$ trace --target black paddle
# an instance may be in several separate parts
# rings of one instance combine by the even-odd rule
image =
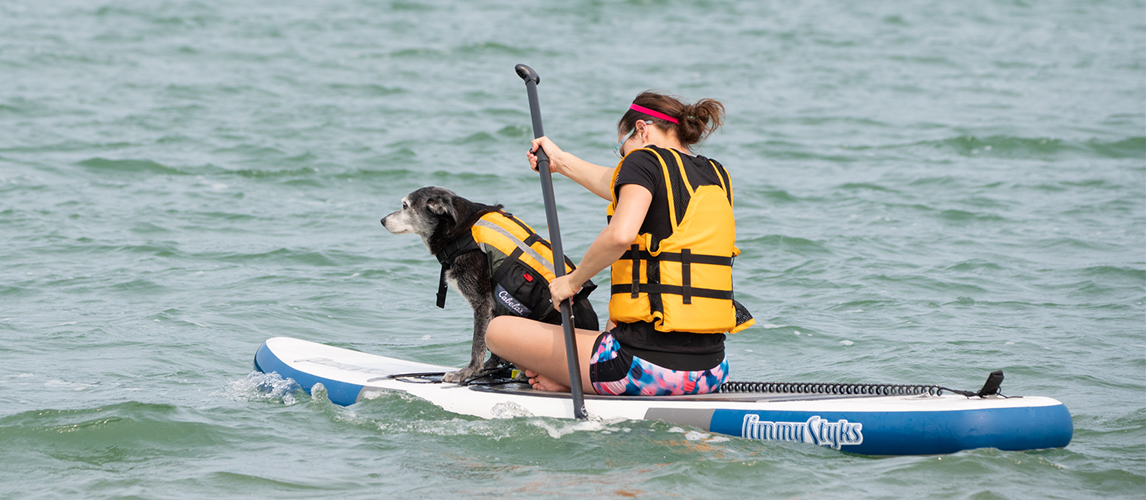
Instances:
[[[548,156],[540,146],[535,154],[538,158],[538,169],[541,174],[541,184],[545,207],[550,240],[554,258],[554,272],[557,278],[565,275],[564,255],[561,241]],[[571,319],[570,299],[559,304],[564,332],[573,404],[574,416],[578,419],[586,419],[587,415],[584,406],[584,399],[573,325]],[[539,109],[539,104],[536,87],[540,79],[533,69],[523,64],[518,64],[515,68],[516,73],[525,81],[535,138],[544,136]]]

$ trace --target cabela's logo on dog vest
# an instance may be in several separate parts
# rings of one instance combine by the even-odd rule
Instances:
[[[527,307],[510,294],[501,284],[496,284],[495,296],[499,303],[510,310],[515,314],[519,316],[528,317],[532,312],[531,308]]]
[[[549,242],[540,236],[529,226],[509,213],[499,210],[485,213],[472,225],[469,232],[449,244],[436,255],[442,266],[437,305],[444,308],[446,286],[445,273],[459,255],[472,251],[481,250],[487,257],[495,299],[494,315],[513,315],[544,321],[551,320],[557,312],[549,301],[548,283],[555,278],[552,249]],[[597,286],[590,281],[583,286],[579,296],[586,296]],[[596,316],[590,312],[579,314],[585,318],[577,318],[580,328],[580,320],[597,322]],[[576,268],[567,257],[565,263],[567,274]]]
[[[734,333],[755,324],[750,314],[733,300],[732,271],[733,258],[740,253],[735,244],[735,223],[732,207],[733,200],[728,172],[714,162],[708,161],[720,180],[720,185],[703,185],[693,189],[679,154],[671,149],[644,148],[658,159],[664,176],[672,234],[659,242],[649,233],[639,234],[629,250],[612,267],[610,317],[616,323],[651,322],[656,330],[701,333]],[[619,163],[612,178],[614,200],[608,209],[608,216],[612,216],[616,208],[616,180],[621,168]],[[671,154],[675,164],[669,166],[662,154],[665,150]]]

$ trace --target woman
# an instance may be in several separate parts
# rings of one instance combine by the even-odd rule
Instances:
[[[607,226],[593,242],[575,271],[550,283],[550,291],[555,304],[577,294],[582,284],[606,267],[612,265],[612,295],[609,306],[611,329],[605,332],[575,330],[584,392],[603,394],[679,395],[714,392],[727,377],[728,363],[724,353],[725,332],[736,332],[753,324],[750,316],[732,300],[731,259],[740,252],[735,246],[735,224],[732,212],[732,191],[728,174],[716,161],[693,155],[690,148],[721,126],[725,110],[719,102],[707,98],[688,106],[674,97],[649,91],[639,95],[618,123],[618,144],[615,151],[622,159],[615,169],[594,165],[565,152],[546,137],[534,140],[527,158],[536,171],[538,146],[548,154],[551,171],[567,176],[609,202]],[[535,390],[568,391],[570,383],[562,327],[503,315],[490,322],[486,339],[490,351],[524,369]]]

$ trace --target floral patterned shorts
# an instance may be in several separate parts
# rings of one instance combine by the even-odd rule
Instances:
[[[610,332],[604,332],[598,337],[593,355],[590,360],[590,377],[593,387],[598,394],[621,395],[646,395],[653,396],[702,394],[714,392],[727,378],[729,365],[726,357],[718,366],[707,370],[693,371],[673,370],[656,365],[633,355],[623,348]]]

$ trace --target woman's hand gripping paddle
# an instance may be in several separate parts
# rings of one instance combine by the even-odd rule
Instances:
[[[554,272],[557,278],[565,275],[564,256],[561,240],[548,157],[544,149],[539,147],[535,154],[538,158],[538,170],[541,174],[541,184],[545,207],[550,241],[554,257]],[[573,324],[571,320],[571,299],[561,302],[560,308],[566,348],[573,404],[574,416],[579,419],[588,418],[584,406],[584,399]],[[538,138],[544,136],[539,109],[539,104],[536,87],[540,79],[533,69],[523,64],[515,66],[516,74],[525,81],[528,97],[534,135]]]

